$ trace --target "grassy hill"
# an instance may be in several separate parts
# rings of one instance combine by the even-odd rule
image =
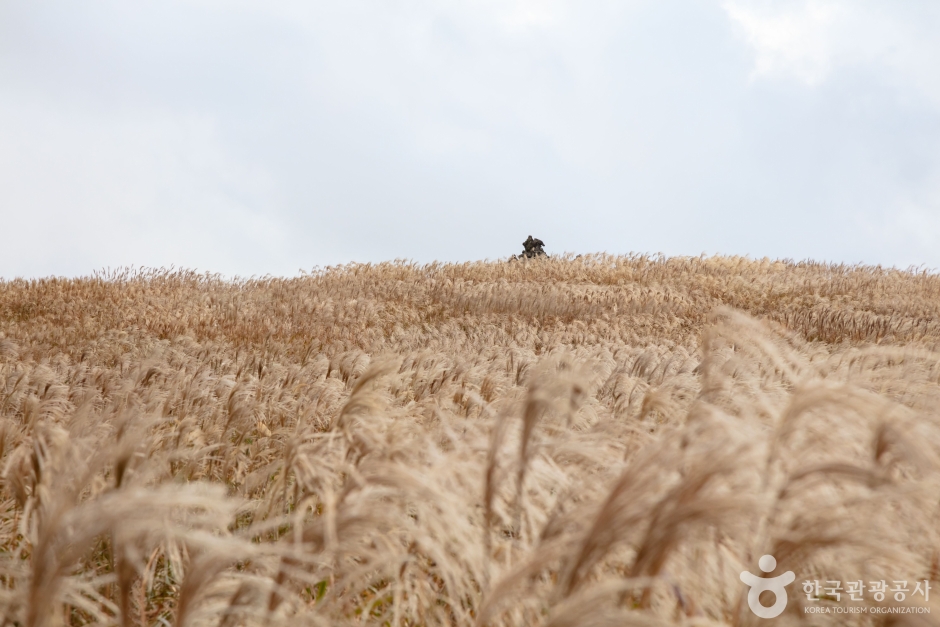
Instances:
[[[761,555],[776,557],[776,574],[795,572],[781,623],[869,624],[880,606],[931,608],[934,601],[913,593],[916,581],[936,581],[940,567],[940,413],[940,275],[877,268],[743,259],[586,256],[577,258],[423,266],[405,263],[331,267],[294,279],[227,280],[184,271],[118,271],[87,278],[0,281],[0,608],[10,624],[234,625],[512,625],[755,624],[740,571],[758,574]],[[826,598],[826,580],[865,582],[864,601]],[[876,600],[866,586],[879,580],[909,582],[904,601]],[[809,614],[817,607],[866,608],[866,614]],[[802,582],[817,580],[823,588],[806,596]]]

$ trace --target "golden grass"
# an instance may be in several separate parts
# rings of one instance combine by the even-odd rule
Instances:
[[[808,601],[800,588],[803,580],[937,580],[940,567],[940,351],[940,276],[878,268],[726,258],[592,257],[421,266],[402,262],[327,268],[293,279],[226,280],[184,271],[118,271],[87,278],[0,281],[0,549],[0,603],[5,623],[30,627],[64,624],[175,625],[508,625],[755,624],[739,574],[768,552],[797,577],[780,623],[875,624],[878,616],[805,614],[806,605],[849,606],[847,599]],[[933,601],[910,595],[901,605],[931,608]]]

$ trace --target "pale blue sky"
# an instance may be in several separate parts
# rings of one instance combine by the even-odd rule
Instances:
[[[671,256],[719,253],[940,268],[940,4],[932,0],[748,0],[626,1],[556,0],[247,2],[202,0],[48,2],[0,0],[0,276],[84,275],[104,266],[182,266],[234,275],[291,274],[320,265],[399,258],[454,261],[505,257],[518,251],[529,233],[546,241],[548,252],[661,252]]]

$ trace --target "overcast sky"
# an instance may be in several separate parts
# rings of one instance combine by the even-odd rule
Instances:
[[[85,275],[103,267],[172,265],[232,275],[292,274],[327,264],[406,258],[421,262],[504,258],[518,251],[529,233],[545,241],[548,252],[661,252],[668,255],[729,254],[940,268],[940,3],[933,0],[623,0],[351,0],[238,2],[233,0],[83,1],[0,0],[0,276]]]

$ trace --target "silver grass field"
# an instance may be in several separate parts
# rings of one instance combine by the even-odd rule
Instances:
[[[820,624],[927,625],[940,619],[932,594],[859,600],[804,594],[803,581],[937,582],[940,568],[940,276],[926,272],[723,257],[677,258],[592,255],[519,261],[420,265],[404,262],[328,267],[294,278],[231,279],[176,270],[118,270],[80,278],[0,281],[0,612],[3,626],[92,625],[200,627],[343,625],[567,626]],[[767,553],[795,576],[783,615],[766,622],[749,610],[740,572],[760,573],[757,560]],[[889,605],[912,613],[880,614]]]

